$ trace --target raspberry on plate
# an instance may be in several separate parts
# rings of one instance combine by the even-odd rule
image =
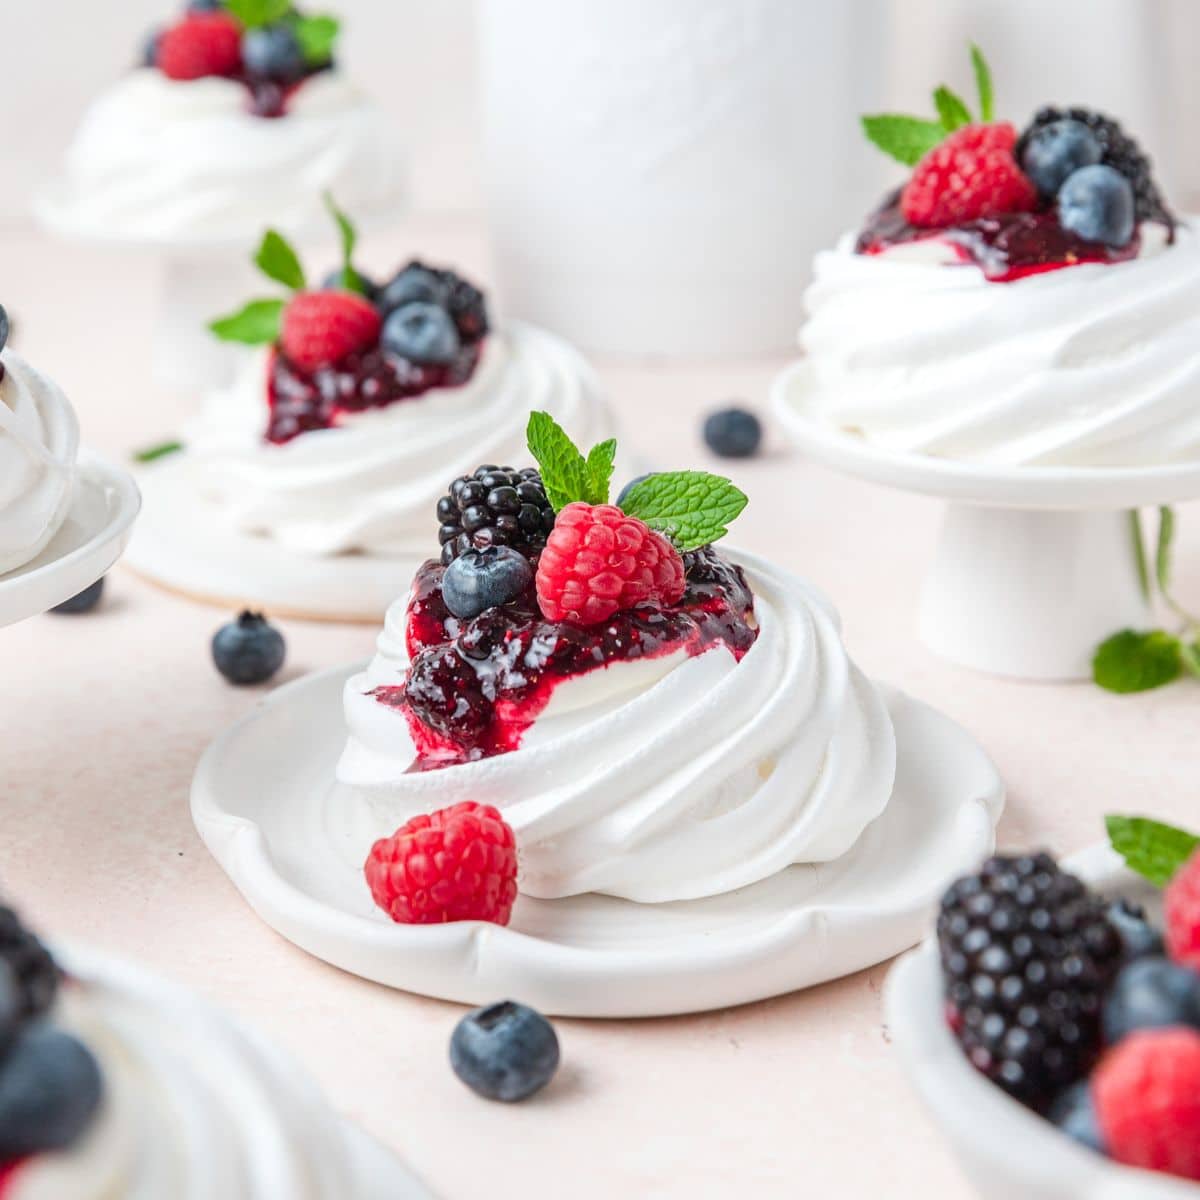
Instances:
[[[1092,1079],[1092,1092],[1109,1156],[1125,1164],[1200,1180],[1200,1033],[1190,1029],[1170,1028],[1135,1032],[1119,1043],[1098,1065]]]
[[[517,894],[517,860],[515,834],[495,808],[468,801],[411,819],[392,836],[375,841],[363,870],[375,903],[397,923],[424,925],[477,919],[507,926]]]
[[[1164,898],[1164,914],[1168,952],[1175,961],[1200,971],[1200,851],[1197,851],[1177,873],[1167,889]]]
[[[964,126],[952,133],[921,159],[901,194],[901,209],[906,220],[918,227],[944,228],[986,217],[1034,210],[1038,199],[1035,186],[1021,170],[1013,154],[1018,133],[1009,122]]]
[[[594,505],[578,502],[566,505],[558,515],[539,561],[536,579],[538,601],[543,614],[552,621],[571,621],[584,625],[598,624],[620,611],[646,603],[669,605],[678,602],[686,588],[682,557],[665,537],[611,504]]]
[[[241,28],[235,19],[226,12],[193,12],[163,32],[157,44],[156,63],[159,69],[170,78],[179,81],[188,81],[210,76],[224,76],[236,72],[241,63]]]
[[[381,326],[381,317],[375,306],[362,296],[344,291],[302,292],[290,299],[283,315],[280,343],[287,358],[297,366],[309,370],[338,363],[350,355],[377,342]]]

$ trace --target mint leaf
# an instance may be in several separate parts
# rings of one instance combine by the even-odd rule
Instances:
[[[340,22],[329,14],[315,16],[301,16],[294,23],[293,28],[306,63],[311,67],[317,67],[327,64],[331,59],[334,45],[340,31]]]
[[[1111,845],[1124,859],[1129,868],[1157,886],[1164,887],[1200,847],[1200,837],[1175,827],[1148,818],[1119,815],[1109,815],[1104,819]]]
[[[209,328],[219,339],[251,345],[262,345],[278,341],[285,302],[280,299],[264,299],[250,302],[237,312],[217,319],[210,323]]]
[[[275,230],[268,229],[256,253],[253,261],[267,277],[293,290],[303,289],[306,285],[305,274],[297,253],[287,240]]]
[[[550,414],[531,411],[527,427],[527,445],[538,464],[549,501],[556,512],[572,502],[587,500],[590,490],[588,465],[582,454]]]
[[[357,241],[357,231],[347,215],[338,208],[331,192],[326,191],[323,197],[325,205],[334,220],[339,232],[342,258],[342,266],[340,276],[340,284],[343,289],[362,295],[366,294],[367,289],[364,279],[353,266],[352,259]]]
[[[246,29],[250,29],[274,23],[285,17],[292,8],[291,0],[222,0],[224,6]]]
[[[1184,668],[1194,677],[1200,679],[1200,644],[1184,642],[1181,646],[1181,661]]]
[[[944,85],[937,88],[932,96],[944,131],[948,133],[971,123],[971,115],[964,101],[950,89]]]
[[[1112,692],[1127,694],[1150,690],[1174,681],[1182,672],[1182,646],[1178,637],[1161,630],[1142,632],[1126,630],[1107,638],[1098,648],[1093,659],[1093,677],[1096,683]]]
[[[727,533],[727,525],[739,515],[747,503],[747,497],[726,478],[699,471],[681,471],[652,475],[631,487],[622,506],[624,512],[641,520],[651,527],[667,535],[681,552],[694,549],[719,539]]]
[[[1133,550],[1142,596],[1148,603],[1151,599],[1151,586],[1149,565],[1142,524],[1140,510],[1132,509],[1129,513]]]
[[[992,122],[994,115],[994,97],[993,84],[990,69],[982,52],[973,42],[970,46],[970,55],[974,72],[982,123]]]
[[[1160,591],[1165,595],[1169,592],[1171,571],[1171,554],[1175,528],[1175,519],[1173,509],[1165,506],[1159,509],[1159,526],[1155,560],[1156,577]]]
[[[609,439],[594,446],[587,456],[586,463],[589,502],[595,504],[607,504],[609,499],[610,486],[613,473],[617,443],[615,439]]]
[[[931,150],[944,139],[947,133],[940,122],[897,114],[864,115],[861,119],[862,127],[866,135],[878,148],[905,165],[914,166]]]
[[[133,452],[132,457],[133,461],[143,464],[153,462],[183,450],[185,445],[179,440],[172,440]]]

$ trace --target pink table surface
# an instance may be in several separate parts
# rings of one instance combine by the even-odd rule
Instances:
[[[206,642],[223,614],[157,591],[119,568],[102,611],[89,618],[42,617],[1,631],[0,884],[44,931],[133,957],[258,1024],[307,1066],[341,1109],[398,1150],[441,1196],[604,1197],[794,1196],[966,1196],[966,1184],[902,1080],[880,1009],[886,964],[802,994],[708,1015],[637,1022],[559,1022],[565,1063],[553,1087],[523,1107],[489,1106],[466,1091],[448,1069],[445,1045],[462,1009],[362,982],[303,954],[258,921],[197,839],[186,808],[191,773],[202,748],[229,722],[263,702],[265,691],[226,687],[211,666]],[[767,384],[781,361],[710,364],[600,363],[601,371],[635,448],[663,462],[724,468],[752,497],[735,540],[816,580],[842,608],[849,648],[866,670],[939,706],[974,732],[993,755],[1010,788],[1001,844],[1071,851],[1098,840],[1107,810],[1147,810],[1197,826],[1197,688],[1189,682],[1142,697],[1116,698],[1089,686],[1024,685],[965,673],[932,658],[913,637],[918,584],[935,542],[939,505],[835,476],[790,453],[775,429],[766,456],[745,465],[710,461],[699,442],[698,413],[735,395],[765,408]],[[175,432],[188,405],[155,392],[147,364],[158,278],[152,260],[53,245],[31,235],[0,237],[0,274],[20,349],[61,382],[78,407],[88,443],[115,456]],[[384,244],[381,263],[418,251],[487,276],[486,245],[472,223],[413,222]],[[287,622],[288,678],[369,655],[376,632],[372,628]],[[1200,512],[1184,513],[1178,572],[1181,593],[1200,595]]]

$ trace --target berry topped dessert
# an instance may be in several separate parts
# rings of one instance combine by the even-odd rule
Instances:
[[[948,1023],[971,1063],[998,1087],[1059,1126],[1066,1135],[1117,1162],[1200,1181],[1200,889],[1200,839],[1145,818],[1109,818],[1114,844],[1125,851],[1129,865],[1166,889],[1163,903],[1165,940],[1145,908],[1127,897],[1100,895],[1045,854],[994,857],[978,873],[955,882],[944,897],[937,927]]]
[[[529,405],[538,404],[600,440],[612,434],[611,422],[589,369],[571,348],[539,330],[516,324],[496,327],[482,291],[455,271],[414,260],[378,277],[355,264],[356,234],[352,222],[326,198],[342,240],[342,262],[323,279],[310,281],[294,248],[274,229],[263,238],[254,261],[288,295],[256,299],[210,326],[218,337],[256,348],[231,388],[214,394],[184,437],[184,452],[165,459],[161,467],[178,485],[178,502],[242,533],[267,537],[298,553],[321,555],[361,552],[419,562],[425,556],[428,514],[438,503],[448,475],[472,471],[480,461],[500,462],[522,450]],[[464,532],[475,518],[467,497],[483,496],[503,483],[515,495],[522,481],[508,476],[456,492],[463,508],[445,512],[442,523]],[[520,504],[497,527],[529,518]],[[149,479],[148,505],[152,518],[157,496]]]
[[[0,306],[0,577],[25,565],[39,555],[62,525],[74,496],[79,427],[73,409],[59,388],[8,347],[9,321],[5,310]]]
[[[747,556],[730,557],[715,545],[747,500],[727,479],[694,470],[643,476],[608,501],[616,444],[610,438],[583,454],[548,413],[534,412],[528,421],[528,446],[536,467],[482,466],[455,479],[428,519],[430,553],[407,598],[392,606],[371,668],[347,683],[345,700],[350,736],[337,776],[388,831],[403,826],[375,845],[366,873],[376,901],[397,921],[507,920],[517,891],[547,898],[594,890],[649,901],[713,895],[761,880],[797,862],[825,861],[843,854],[889,799],[896,761],[891,721],[876,690],[846,659],[831,611],[803,583]],[[422,872],[431,861],[447,879],[435,895]],[[450,867],[468,852],[482,872],[465,876]],[[451,836],[463,822],[476,833]]]
[[[789,400],[818,418],[888,449],[995,464],[1142,465],[1191,458],[1200,454],[1200,419],[1184,398],[1200,380],[1200,357],[1190,352],[1200,328],[1200,275],[1195,238],[1169,211],[1143,149],[1116,120],[1084,107],[1044,107],[1022,128],[995,117],[991,75],[978,48],[971,48],[978,96],[975,109],[944,85],[934,92],[935,119],[883,114],[862,119],[869,140],[908,168],[908,175],[859,229],[816,258],[815,280],[805,299],[810,318],[800,334],[809,367]]]
[[[309,13],[287,0],[192,0],[176,18],[147,37],[138,67],[91,104],[67,153],[63,175],[41,198],[39,213],[51,227],[68,235],[119,241],[177,243],[246,242],[270,221],[294,234],[307,233],[318,221],[321,190],[333,187],[359,210],[379,214],[392,208],[402,192],[399,160],[380,112],[345,78],[335,57],[340,25],[335,16]]]

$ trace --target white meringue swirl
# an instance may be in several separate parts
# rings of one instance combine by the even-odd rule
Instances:
[[[0,357],[5,372],[0,380],[0,575],[16,570],[37,556],[62,525],[73,498],[79,435],[76,415],[65,396],[53,381],[38,372],[9,348]]]
[[[249,113],[249,93],[242,83],[218,77],[176,82],[155,69],[141,67],[110,88],[90,105],[66,154],[63,175],[42,195],[39,211],[51,228],[72,236],[159,242],[220,240],[252,243],[268,225],[298,235],[321,225],[321,193],[332,190],[345,210],[365,216],[395,203],[401,192],[401,169],[381,112],[335,69],[309,78],[292,95],[286,115],[269,120]]]
[[[1184,226],[1169,246],[1161,226],[1146,224],[1139,258],[1111,265],[1080,264],[1008,282],[989,282],[974,265],[945,265],[947,256],[936,237],[877,255],[855,254],[852,234],[815,259],[815,280],[805,296],[809,317],[800,334],[812,378],[800,401],[808,414],[894,451],[932,455],[994,465],[1136,466],[1200,458],[1200,240]]]
[[[896,750],[891,720],[878,690],[846,656],[835,611],[811,586],[760,559],[737,553],[753,592],[760,635],[740,663],[720,644],[692,659],[680,654],[646,663],[612,664],[562,684],[517,751],[480,761],[406,775],[415,755],[404,715],[369,696],[371,688],[401,683],[407,665],[404,649],[404,600],[391,610],[370,669],[347,682],[344,699],[350,738],[337,770],[348,803],[363,804],[379,836],[389,834],[411,816],[468,799],[498,806],[518,837],[521,892],[545,899],[595,892],[647,903],[720,895],[767,878],[793,864],[831,861],[843,855],[887,805],[894,781]]]
[[[593,372],[576,351],[555,336],[515,322],[488,337],[476,374],[464,386],[441,389],[379,409],[348,416],[337,427],[305,433],[280,446],[263,441],[267,418],[266,353],[259,353],[231,390],[212,396],[200,419],[184,433],[188,451],[172,467],[190,472],[191,485],[218,519],[239,530],[268,537],[298,553],[321,556],[357,551],[396,556],[428,557],[435,506],[451,478],[474,471],[482,463],[528,462],[525,430],[530,410],[549,411],[579,444],[589,445],[613,435],[612,423]]]

